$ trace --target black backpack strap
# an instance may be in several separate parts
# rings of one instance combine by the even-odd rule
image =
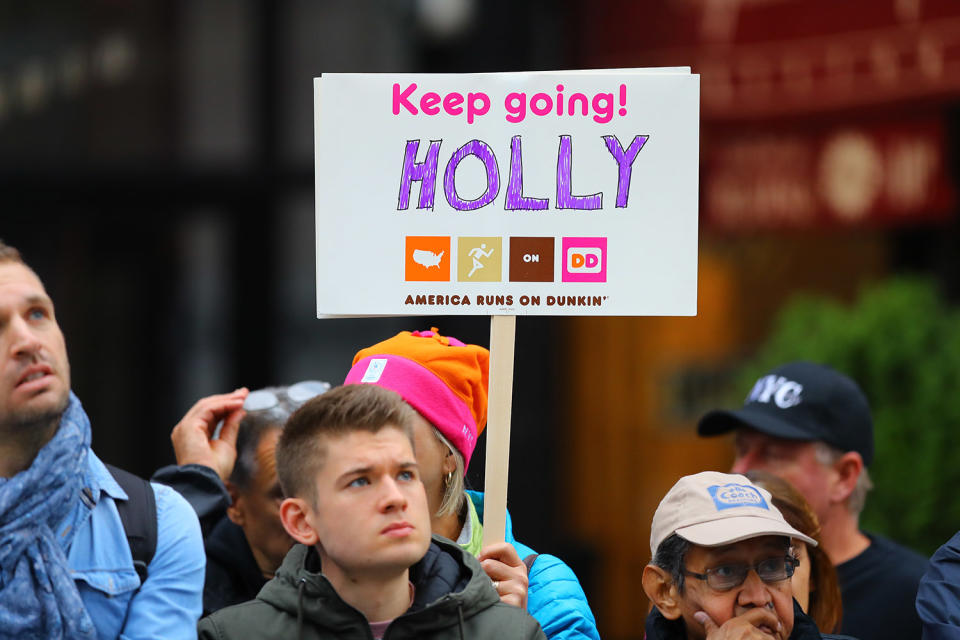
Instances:
[[[534,553],[527,556],[523,559],[523,564],[526,566],[528,574],[532,571],[533,565],[539,554]]]
[[[122,489],[127,493],[129,499],[115,501],[127,538],[136,571],[142,584],[146,581],[148,574],[148,567],[156,551],[158,525],[155,493],[149,482],[133,474],[107,463],[106,466]]]

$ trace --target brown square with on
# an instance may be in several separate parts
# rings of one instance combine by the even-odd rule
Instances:
[[[509,267],[509,281],[520,282],[551,282],[555,281],[554,272],[554,251],[555,239],[551,237],[510,237]]]

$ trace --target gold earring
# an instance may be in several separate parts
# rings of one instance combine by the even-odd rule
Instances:
[[[451,471],[446,474],[445,479],[445,486],[449,486],[452,481],[453,473],[453,471]]]

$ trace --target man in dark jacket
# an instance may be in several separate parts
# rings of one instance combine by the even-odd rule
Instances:
[[[194,506],[203,524],[207,565],[204,589],[204,615],[254,598],[279,567],[294,541],[285,531],[279,517],[279,505],[283,497],[276,472],[274,451],[284,423],[303,402],[329,389],[329,383],[307,380],[288,386],[269,387],[249,392],[244,388],[203,398],[194,405],[175,428],[172,436],[178,464],[158,470],[153,479],[179,490]],[[222,424],[219,438],[211,439],[218,424]]]
[[[948,640],[960,637],[960,531],[935,552],[931,558],[929,568],[920,581],[916,603],[916,608],[923,625],[922,640]]]
[[[817,640],[822,637],[812,620],[802,612],[792,596],[791,578],[799,562],[790,542],[796,538],[811,546],[817,543],[789,525],[774,505],[769,492],[752,484],[745,476],[710,472],[705,472],[680,479],[662,500],[655,513],[651,528],[651,562],[644,568],[642,579],[644,591],[655,606],[647,618],[646,640],[742,639]]]
[[[503,603],[477,561],[450,542],[438,538],[431,543],[429,510],[413,450],[412,409],[394,392],[370,385],[349,385],[308,401],[289,419],[277,447],[277,469],[286,498],[280,506],[280,517],[289,535],[299,543],[288,554],[280,570],[253,601],[224,609],[200,622],[200,636],[206,638],[381,638],[388,633],[391,638],[545,638],[536,621],[523,610]]]

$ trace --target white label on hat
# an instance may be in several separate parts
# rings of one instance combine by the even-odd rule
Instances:
[[[718,511],[719,510],[742,507],[755,507],[765,509],[769,508],[763,496],[756,488],[751,486],[731,483],[731,484],[709,486],[708,490]]]
[[[375,358],[370,360],[367,368],[361,380],[361,383],[375,383],[379,381],[385,369],[387,362],[387,358]]]

